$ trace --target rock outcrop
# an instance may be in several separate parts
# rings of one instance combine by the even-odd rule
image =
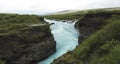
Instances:
[[[10,18],[11,16],[7,15],[4,15],[10,17],[8,18],[10,19],[6,19],[8,22],[5,23],[4,26],[0,26],[0,60],[5,61],[5,64],[34,64],[46,58],[52,54],[56,51],[56,42],[55,42],[52,34],[51,33],[50,27],[49,27],[50,25],[42,21],[45,21],[41,18],[39,19],[39,16],[32,16],[32,17],[28,15],[27,16],[21,15],[21,16],[16,18],[16,16],[15,14],[15,18]],[[32,24],[32,22],[28,21],[29,22],[25,22],[26,21],[29,20],[34,20],[35,23],[37,19],[38,20],[40,20],[38,22],[42,24],[43,24],[45,25],[35,26],[30,26],[26,23]],[[14,21],[9,25],[5,25],[8,24],[12,19],[14,19]],[[18,23],[19,21],[23,21],[24,19],[24,22],[25,23]],[[22,17],[20,20],[19,18],[22,16]],[[24,17],[27,17],[25,20]],[[17,22],[15,22],[15,19],[16,19]],[[0,22],[2,23],[2,19]],[[19,16],[18,14],[17,16]]]
[[[78,41],[79,39],[79,43],[83,42],[85,39],[98,30],[103,26],[108,23],[105,21],[110,18],[111,18],[112,14],[113,14],[115,13],[110,13],[100,12],[102,13],[97,13],[93,14],[93,13],[85,15],[84,17],[78,20],[78,23],[77,21],[75,25],[76,29],[78,29],[81,35],[80,34]]]

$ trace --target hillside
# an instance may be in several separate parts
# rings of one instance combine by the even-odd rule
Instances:
[[[110,12],[115,13],[119,12],[120,8],[120,7],[115,7],[117,8],[111,8],[97,9],[90,9],[79,11],[81,10],[71,10],[71,12],[69,11],[64,12],[60,12],[49,15],[45,16],[45,17],[49,19],[62,20],[73,20],[78,19],[87,14],[92,13],[106,12],[106,13]]]
[[[46,18],[52,19],[63,20],[73,20],[78,19],[78,20],[75,25],[76,29],[78,29],[80,33],[79,40],[79,46],[73,51],[71,51],[59,58],[55,60],[52,64],[120,64],[120,28],[119,30],[120,24],[120,8],[116,9],[112,8],[114,9],[100,9],[94,10],[80,11],[72,13],[64,14],[54,15],[50,16],[46,16]]]
[[[0,14],[0,64],[35,64],[37,62],[42,60],[46,58],[52,54],[56,51],[56,42],[55,42],[52,34],[51,33],[50,27],[48,26],[51,26],[42,19],[44,18],[39,16],[33,15],[26,15],[10,14]]]

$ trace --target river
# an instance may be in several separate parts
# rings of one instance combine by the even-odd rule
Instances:
[[[60,21],[52,20],[45,19],[45,21],[51,23],[55,23],[51,25],[50,28],[56,42],[56,52],[46,59],[38,63],[39,64],[48,64],[52,63],[54,59],[56,59],[69,51],[71,51],[75,49],[78,44],[78,39],[79,33],[78,32],[74,27],[75,22],[67,21],[69,22],[64,22]]]

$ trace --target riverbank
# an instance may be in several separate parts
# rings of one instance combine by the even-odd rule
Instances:
[[[38,16],[34,15],[25,15],[9,14],[0,14],[0,64],[34,64],[38,62],[39,61],[41,61],[48,57],[56,51],[56,43],[50,29],[50,25],[48,23],[44,21],[43,17]]]

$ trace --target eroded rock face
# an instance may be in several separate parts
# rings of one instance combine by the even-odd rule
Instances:
[[[13,33],[6,34],[0,35],[0,59],[5,60],[6,62],[6,64],[34,64],[38,61],[40,61],[46,58],[50,55],[54,53],[56,50],[56,42],[54,40],[53,35],[52,35],[50,30],[49,25],[46,25],[42,26],[35,26],[23,29],[20,30]]]
[[[102,28],[100,27],[104,25],[108,23],[106,22],[105,21],[110,18],[111,18],[112,14],[115,14],[113,13],[97,13],[95,14],[88,14],[81,19],[79,20],[78,21],[75,25],[75,26],[79,31],[81,35],[79,37],[79,43],[80,43],[88,37],[93,33],[99,29]]]

